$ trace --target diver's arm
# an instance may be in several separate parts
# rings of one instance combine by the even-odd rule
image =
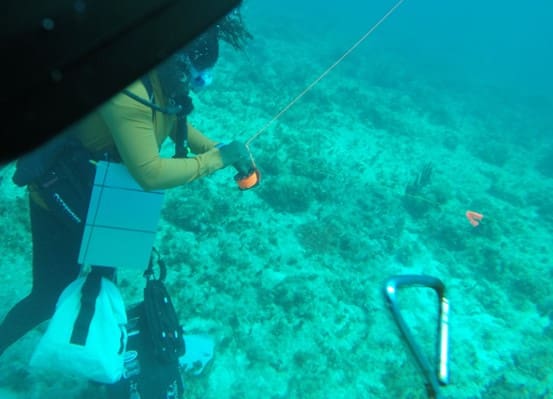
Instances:
[[[188,143],[191,149],[194,154],[201,154],[213,149],[218,142],[210,139],[204,135],[190,123],[188,123]]]
[[[145,190],[165,189],[188,183],[198,178],[209,174],[224,167],[219,151],[212,148],[192,158],[179,159],[171,158],[160,158],[158,145],[151,120],[151,109],[135,101],[123,94],[119,94],[99,109],[100,113],[110,129],[116,146],[123,162],[133,177]],[[200,140],[197,149],[207,149],[205,140]],[[195,140],[195,133],[191,133]]]

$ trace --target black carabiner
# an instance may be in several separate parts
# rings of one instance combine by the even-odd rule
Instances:
[[[398,275],[388,278],[385,284],[384,292],[387,303],[399,328],[427,382],[427,388],[430,398],[441,399],[439,390],[439,386],[448,384],[449,380],[448,359],[449,353],[449,302],[445,295],[446,291],[445,286],[440,280],[434,277],[423,275]],[[439,300],[438,337],[437,350],[437,376],[432,370],[427,360],[423,355],[410,332],[401,314],[397,303],[396,294],[399,289],[408,286],[418,286],[431,288],[435,290],[438,296]]]

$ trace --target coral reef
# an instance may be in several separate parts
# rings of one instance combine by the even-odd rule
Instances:
[[[213,362],[200,377],[185,375],[187,399],[322,398],[426,398],[424,382],[393,321],[382,295],[382,283],[392,274],[429,274],[445,282],[451,306],[451,384],[443,388],[444,398],[552,398],[553,326],[553,247],[553,145],[551,135],[550,99],[524,97],[517,88],[508,92],[467,77],[442,75],[450,69],[431,65],[419,54],[408,63],[402,57],[412,48],[403,48],[384,31],[368,50],[361,47],[276,120],[272,120],[341,53],[362,26],[344,26],[333,11],[326,19],[310,7],[306,16],[291,12],[280,3],[250,2],[245,17],[251,17],[255,40],[245,57],[222,45],[213,86],[194,96],[195,110],[189,121],[217,141],[247,140],[264,128],[249,146],[263,177],[259,186],[243,192],[234,185],[232,167],[167,192],[155,244],[168,266],[167,285],[186,331],[209,334],[216,342]],[[11,184],[12,163],[0,168],[0,205],[3,284],[0,293],[1,316],[29,291],[32,279],[27,192]],[[45,323],[8,349],[0,360],[0,393],[20,398],[104,399],[99,386],[54,375],[34,375],[27,370],[28,359],[45,327]],[[402,298],[405,319],[429,359],[435,354],[435,298],[419,288]],[[141,298],[144,278],[134,270],[119,270],[119,285],[128,304]],[[467,209],[484,215],[475,227],[466,218]],[[326,42],[312,32],[305,19],[317,25]],[[310,2],[293,4],[307,9]],[[343,13],[349,8],[337,3]]]

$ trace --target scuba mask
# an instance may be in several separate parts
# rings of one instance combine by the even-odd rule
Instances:
[[[189,67],[189,85],[192,91],[197,92],[201,91],[212,83],[213,77],[212,68],[207,68],[202,70],[198,70],[191,64]]]
[[[191,43],[184,48],[181,53],[179,58],[185,65],[186,76],[188,80],[190,87],[195,93],[212,84],[213,78],[212,69],[217,61],[219,53],[219,46],[217,34],[217,28],[213,27],[202,34]]]

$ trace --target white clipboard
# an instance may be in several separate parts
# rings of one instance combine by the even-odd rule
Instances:
[[[99,161],[96,166],[96,174],[79,255],[79,263],[86,265],[102,266],[145,270],[148,265],[160,217],[164,196],[164,190],[144,191],[132,177],[124,165],[105,161]]]

